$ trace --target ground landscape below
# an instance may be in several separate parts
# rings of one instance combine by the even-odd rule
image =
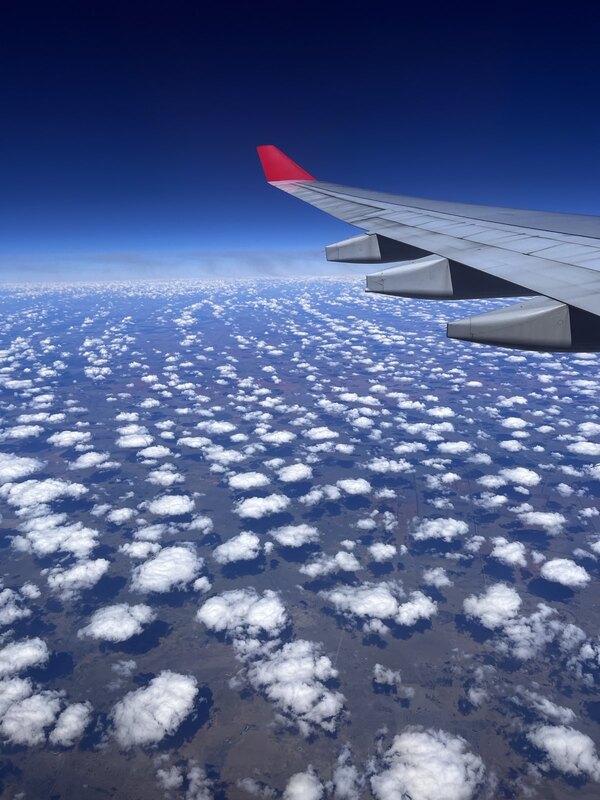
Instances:
[[[2,514],[0,612],[0,796],[8,798],[103,798],[214,800],[224,798],[468,800],[472,798],[594,798],[600,787],[600,656],[598,586],[600,547],[600,434],[598,357],[594,354],[521,353],[446,340],[443,320],[494,307],[494,301],[450,305],[367,296],[356,279],[201,282],[5,287],[0,294],[0,510]]]

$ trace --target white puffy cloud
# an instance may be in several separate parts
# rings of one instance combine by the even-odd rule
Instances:
[[[28,480],[17,484],[13,483],[7,483],[0,490],[0,495],[4,497],[9,505],[29,511],[35,507],[47,504],[62,498],[78,499],[89,490],[81,484],[51,478],[44,480]]]
[[[88,701],[72,704],[66,707],[59,716],[54,727],[49,736],[49,741],[52,745],[64,747],[71,747],[82,735],[91,722],[92,710],[92,706]]]
[[[571,709],[557,704],[538,692],[532,691],[522,686],[517,686],[518,696],[523,699],[532,708],[539,714],[547,719],[562,724],[568,724],[574,721],[576,717],[575,712]]]
[[[4,430],[0,435],[0,440],[20,440],[28,438],[37,437],[44,431],[43,427],[39,425],[25,424],[23,425],[17,425]]]
[[[299,571],[310,578],[313,579],[338,572],[354,572],[361,569],[360,563],[353,554],[344,551],[340,551],[333,556],[323,554],[319,554],[315,560],[301,566]]]
[[[286,496],[279,494],[272,494],[264,498],[258,497],[251,497],[237,503],[233,510],[242,518],[259,519],[268,515],[282,512],[289,506],[290,500]]]
[[[296,525],[290,525],[279,527],[269,531],[269,535],[275,539],[281,546],[294,548],[301,547],[306,544],[317,542],[320,536],[318,530],[313,526],[303,523]]]
[[[109,462],[110,457],[108,453],[91,451],[82,454],[72,462],[69,462],[68,469],[72,471],[80,469],[105,468],[118,466],[117,462]]]
[[[418,590],[410,593],[407,601],[400,604],[394,619],[397,624],[405,626],[413,626],[421,619],[428,619],[437,614],[437,604],[426,595]]]
[[[26,521],[19,528],[21,535],[15,537],[12,542],[13,548],[20,551],[33,553],[40,558],[59,551],[71,553],[78,558],[87,558],[97,544],[97,530],[86,527],[80,522],[65,524],[66,514],[45,514]]]
[[[424,571],[422,576],[423,582],[427,585],[431,585],[438,589],[453,585],[452,582],[448,576],[446,570],[441,567],[434,567]]]
[[[229,591],[209,598],[197,612],[196,618],[211,630],[225,633],[234,639],[248,636],[278,636],[288,624],[287,612],[278,594],[271,590],[266,590],[260,596],[254,588]]]
[[[409,699],[413,697],[415,692],[411,687],[407,687],[402,684],[402,678],[400,670],[393,670],[378,663],[373,666],[373,681],[375,684],[388,686],[392,688],[397,695],[405,699]]]
[[[247,473],[239,473],[232,476],[228,479],[229,486],[233,489],[245,491],[250,490],[268,485],[270,482],[270,478],[262,473],[256,472],[249,472]]]
[[[122,524],[126,522],[136,515],[136,510],[129,508],[120,508],[111,510],[106,516],[106,520],[114,524],[118,525]]]
[[[569,451],[578,455],[596,457],[600,455],[600,444],[587,441],[580,441],[566,445]]]
[[[570,559],[564,558],[557,558],[545,562],[542,566],[540,571],[542,576],[547,580],[559,583],[565,586],[573,588],[583,588],[588,584],[591,578],[588,572],[583,568]]]
[[[133,591],[165,593],[177,589],[183,589],[196,578],[204,565],[204,560],[198,557],[192,545],[174,545],[161,550],[152,558],[133,569],[131,585]]]
[[[205,432],[210,436],[222,435],[224,434],[231,433],[236,430],[236,426],[230,422],[214,420],[208,420],[197,423],[196,428]]]
[[[49,651],[45,642],[38,637],[30,639],[26,639],[6,645],[4,648],[0,649],[0,678],[17,673],[23,670],[46,663],[49,658]]]
[[[125,553],[130,558],[141,560],[145,560],[160,551],[161,547],[158,543],[147,541],[136,541],[132,542],[127,542],[119,547],[119,552]]]
[[[447,407],[438,406],[427,409],[426,413],[430,416],[441,419],[446,418],[455,417],[455,412],[451,408]]]
[[[556,536],[561,533],[567,521],[564,515],[558,512],[546,512],[529,510],[525,510],[517,514],[519,519],[526,526],[537,528],[541,528],[547,533],[552,536]]]
[[[284,467],[278,471],[278,475],[279,479],[284,482],[287,483],[297,482],[310,479],[312,476],[312,470],[310,466],[298,463]]]
[[[130,449],[139,449],[152,445],[153,437],[147,433],[136,433],[121,435],[117,440],[117,446]]]
[[[50,589],[58,594],[64,599],[71,599],[80,591],[94,586],[103,576],[109,568],[110,564],[106,559],[98,559],[94,560],[83,560],[68,568],[54,568],[47,570],[47,578]]]
[[[0,485],[12,482],[28,476],[40,470],[44,467],[44,462],[36,458],[20,456],[10,453],[0,453]]]
[[[514,430],[520,430],[528,427],[529,423],[519,417],[509,417],[502,420],[501,425],[506,428]]]
[[[321,800],[324,794],[324,787],[310,764],[306,772],[298,773],[292,775],[287,784],[283,794],[283,800]]]
[[[357,478],[355,479],[349,478],[336,481],[336,486],[345,493],[351,495],[358,495],[369,494],[372,490],[371,484],[366,480],[362,478]]]
[[[260,540],[258,536],[249,532],[241,532],[240,534],[230,539],[226,542],[216,547],[213,552],[214,559],[220,564],[226,564],[239,561],[256,559],[260,553]]]
[[[383,757],[383,770],[371,778],[371,788],[377,800],[401,800],[409,797],[413,800],[470,800],[483,785],[485,777],[485,767],[480,757],[470,751],[467,743],[462,737],[453,735],[442,730],[410,728],[395,737],[392,744]]]
[[[375,543],[368,548],[370,555],[374,562],[381,563],[392,560],[397,554],[397,548],[395,545],[383,543]]]
[[[33,687],[30,681],[17,678],[0,681],[0,735],[14,744],[27,745],[32,746],[42,744],[46,737],[46,731],[54,722],[60,710],[60,696],[58,692],[52,691],[45,691],[34,693]]]
[[[383,474],[391,473],[392,474],[403,473],[412,471],[413,467],[410,463],[404,459],[395,460],[380,456],[372,459],[365,464],[366,468],[376,473]]]
[[[521,606],[522,601],[515,589],[503,583],[498,583],[491,586],[481,595],[469,595],[463,602],[463,607],[467,615],[477,618],[484,626],[490,629],[498,628],[515,617]]]
[[[292,441],[296,438],[296,434],[289,431],[274,431],[272,432],[266,433],[261,436],[262,441],[269,444],[278,445],[286,444]]]
[[[412,626],[420,619],[428,619],[437,613],[437,605],[420,591],[412,592],[404,603],[400,601],[405,595],[400,584],[392,580],[378,583],[365,583],[355,586],[341,586],[321,593],[338,611],[350,617],[364,620],[363,631],[367,633],[372,632],[382,635],[390,630],[382,620],[392,621],[399,625]]]
[[[516,467],[510,468],[501,469],[499,473],[507,482],[523,486],[530,487],[538,485],[541,480],[541,476],[532,470],[522,467]]]
[[[129,693],[113,707],[111,714],[116,739],[121,746],[126,748],[138,745],[143,746],[158,743],[166,736],[173,734],[192,711],[198,690],[196,680],[193,676],[185,675],[166,670],[157,675],[147,686]]]
[[[568,775],[584,775],[600,782],[600,761],[593,740],[588,736],[570,727],[562,725],[541,725],[530,731],[527,736],[532,743],[546,754],[549,762],[554,768]]]
[[[336,766],[333,772],[332,781],[333,796],[334,800],[359,800],[363,795],[365,780],[364,775],[360,774],[357,769],[352,763],[352,755],[349,745],[345,745],[338,757]]]
[[[334,733],[346,699],[341,693],[328,688],[326,684],[338,674],[330,659],[321,653],[321,645],[307,640],[298,640],[286,644],[280,649],[250,664],[246,674],[251,686],[260,691],[278,708],[281,720],[286,720],[297,726],[302,735],[307,736],[320,728]]]
[[[55,433],[48,438],[47,441],[57,447],[66,448],[87,442],[91,439],[91,435],[89,432],[77,431],[64,431]]]
[[[339,437],[339,433],[336,432],[325,426],[317,427],[309,429],[304,432],[304,436],[314,441],[323,441],[333,439]]]
[[[438,445],[438,450],[442,453],[448,455],[462,455],[472,451],[472,445],[465,441],[455,441],[451,442],[443,442]]]
[[[11,625],[18,620],[31,616],[31,611],[23,606],[23,602],[22,597],[12,589],[4,588],[0,590],[0,626],[4,626]],[[28,594],[21,590],[23,595],[27,598]]]
[[[194,500],[190,497],[186,495],[163,495],[148,503],[148,509],[150,513],[162,516],[178,516],[190,513],[194,510]]]
[[[122,603],[98,609],[94,612],[88,624],[77,632],[79,637],[85,636],[97,639],[102,639],[114,642],[124,641],[142,632],[144,626],[156,619],[156,614],[149,606],[141,604],[135,605],[130,605]]]
[[[172,454],[169,448],[163,445],[151,445],[151,446],[144,448],[137,453],[138,456],[147,459],[156,459],[168,457]]]
[[[510,566],[526,567],[526,551],[525,547],[521,542],[515,541],[511,542],[503,537],[496,537],[492,539],[494,547],[491,552],[491,556],[499,561]]]
[[[411,534],[416,541],[423,541],[431,539],[441,539],[447,542],[451,541],[457,537],[468,533],[468,524],[464,521],[451,518],[434,518],[421,520],[414,518]]]
[[[378,583],[364,583],[357,586],[340,586],[321,594],[340,612],[350,616],[371,620],[393,619],[397,612],[399,604],[398,599],[404,596],[403,588],[396,582],[387,581]]]
[[[337,486],[327,485],[315,487],[308,493],[300,498],[300,502],[310,506],[315,505],[324,499],[332,501],[341,499],[341,491]]]

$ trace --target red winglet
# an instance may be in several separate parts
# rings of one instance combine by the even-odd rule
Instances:
[[[276,147],[272,145],[263,145],[257,147],[258,155],[267,181],[271,182],[291,180],[297,180],[314,181],[316,179],[298,165]]]

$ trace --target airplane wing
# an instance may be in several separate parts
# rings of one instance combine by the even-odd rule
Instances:
[[[447,333],[451,338],[532,350],[600,350],[600,217],[500,208],[430,200],[360,189],[319,181],[271,144],[257,147],[267,182],[366,233],[326,247],[328,261],[391,265],[367,276],[367,291],[394,296],[445,299],[536,296],[529,300],[447,324]]]

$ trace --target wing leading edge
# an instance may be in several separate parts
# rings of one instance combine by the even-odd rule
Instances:
[[[525,349],[552,350],[600,350],[600,217],[479,206],[393,195],[318,181],[271,144],[257,148],[268,183],[365,232],[361,235],[327,246],[326,255],[329,261],[388,265],[367,277],[366,291],[395,296],[457,300],[473,298],[537,296],[533,299],[448,324],[448,335],[452,338]]]

